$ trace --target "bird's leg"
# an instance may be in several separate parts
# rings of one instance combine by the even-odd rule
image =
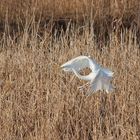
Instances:
[[[70,83],[74,80],[75,76],[74,74],[70,80]]]
[[[78,89],[82,90],[83,89],[88,85],[89,85],[88,81],[87,83],[83,85],[78,87]]]
[[[89,96],[93,93],[91,92],[94,92],[94,90],[90,88],[89,88],[86,94],[84,95]]]

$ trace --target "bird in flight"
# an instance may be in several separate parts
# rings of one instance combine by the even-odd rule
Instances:
[[[113,76],[113,72],[111,70],[101,67],[98,63],[97,65],[96,61],[89,56],[79,56],[67,62],[62,65],[61,66],[62,69],[67,72],[72,72],[80,79],[88,81],[89,87],[89,91],[88,89],[87,95],[89,95],[93,92],[95,92],[99,90],[103,91],[104,90],[108,93],[113,91],[114,89],[111,83],[112,78]],[[80,71],[84,69],[85,68],[90,68],[91,70],[91,72],[87,75],[82,75],[81,76]],[[81,89],[85,86],[84,85],[80,87]]]

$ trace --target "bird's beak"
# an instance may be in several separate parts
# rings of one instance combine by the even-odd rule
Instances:
[[[61,69],[65,69],[66,67],[63,65],[60,66]]]
[[[71,72],[73,70],[67,66],[62,65],[59,67],[61,67],[63,71],[67,72]]]
[[[63,65],[61,65],[60,68],[65,71],[68,71],[66,67]]]

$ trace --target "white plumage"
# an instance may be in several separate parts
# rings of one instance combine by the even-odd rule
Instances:
[[[88,91],[88,94],[92,93],[90,92],[95,92],[99,90],[104,90],[108,93],[113,91],[113,86],[111,84],[111,80],[113,76],[113,72],[108,69],[103,68],[92,59],[90,58],[92,57],[84,56],[79,56],[67,62],[62,65],[61,66],[62,69],[67,72],[74,72],[75,75],[80,79],[89,81],[90,85],[90,87]],[[78,72],[81,72],[79,71],[85,68],[90,68],[92,72],[87,75],[82,75]]]

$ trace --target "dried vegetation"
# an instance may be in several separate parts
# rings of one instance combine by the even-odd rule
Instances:
[[[0,80],[0,139],[5,140],[40,140],[116,140],[138,140],[140,137],[140,51],[139,45],[140,15],[140,4],[139,0],[87,0],[53,0],[26,0],[22,1],[12,0],[1,0],[0,3]],[[80,91],[76,88],[84,83],[82,81],[68,73],[64,73],[60,68],[60,65],[68,60],[81,54],[84,55],[90,55],[102,65],[111,69],[114,73],[113,83],[116,87],[115,93],[109,94],[99,92],[95,93],[88,97],[84,95],[86,91]]]

